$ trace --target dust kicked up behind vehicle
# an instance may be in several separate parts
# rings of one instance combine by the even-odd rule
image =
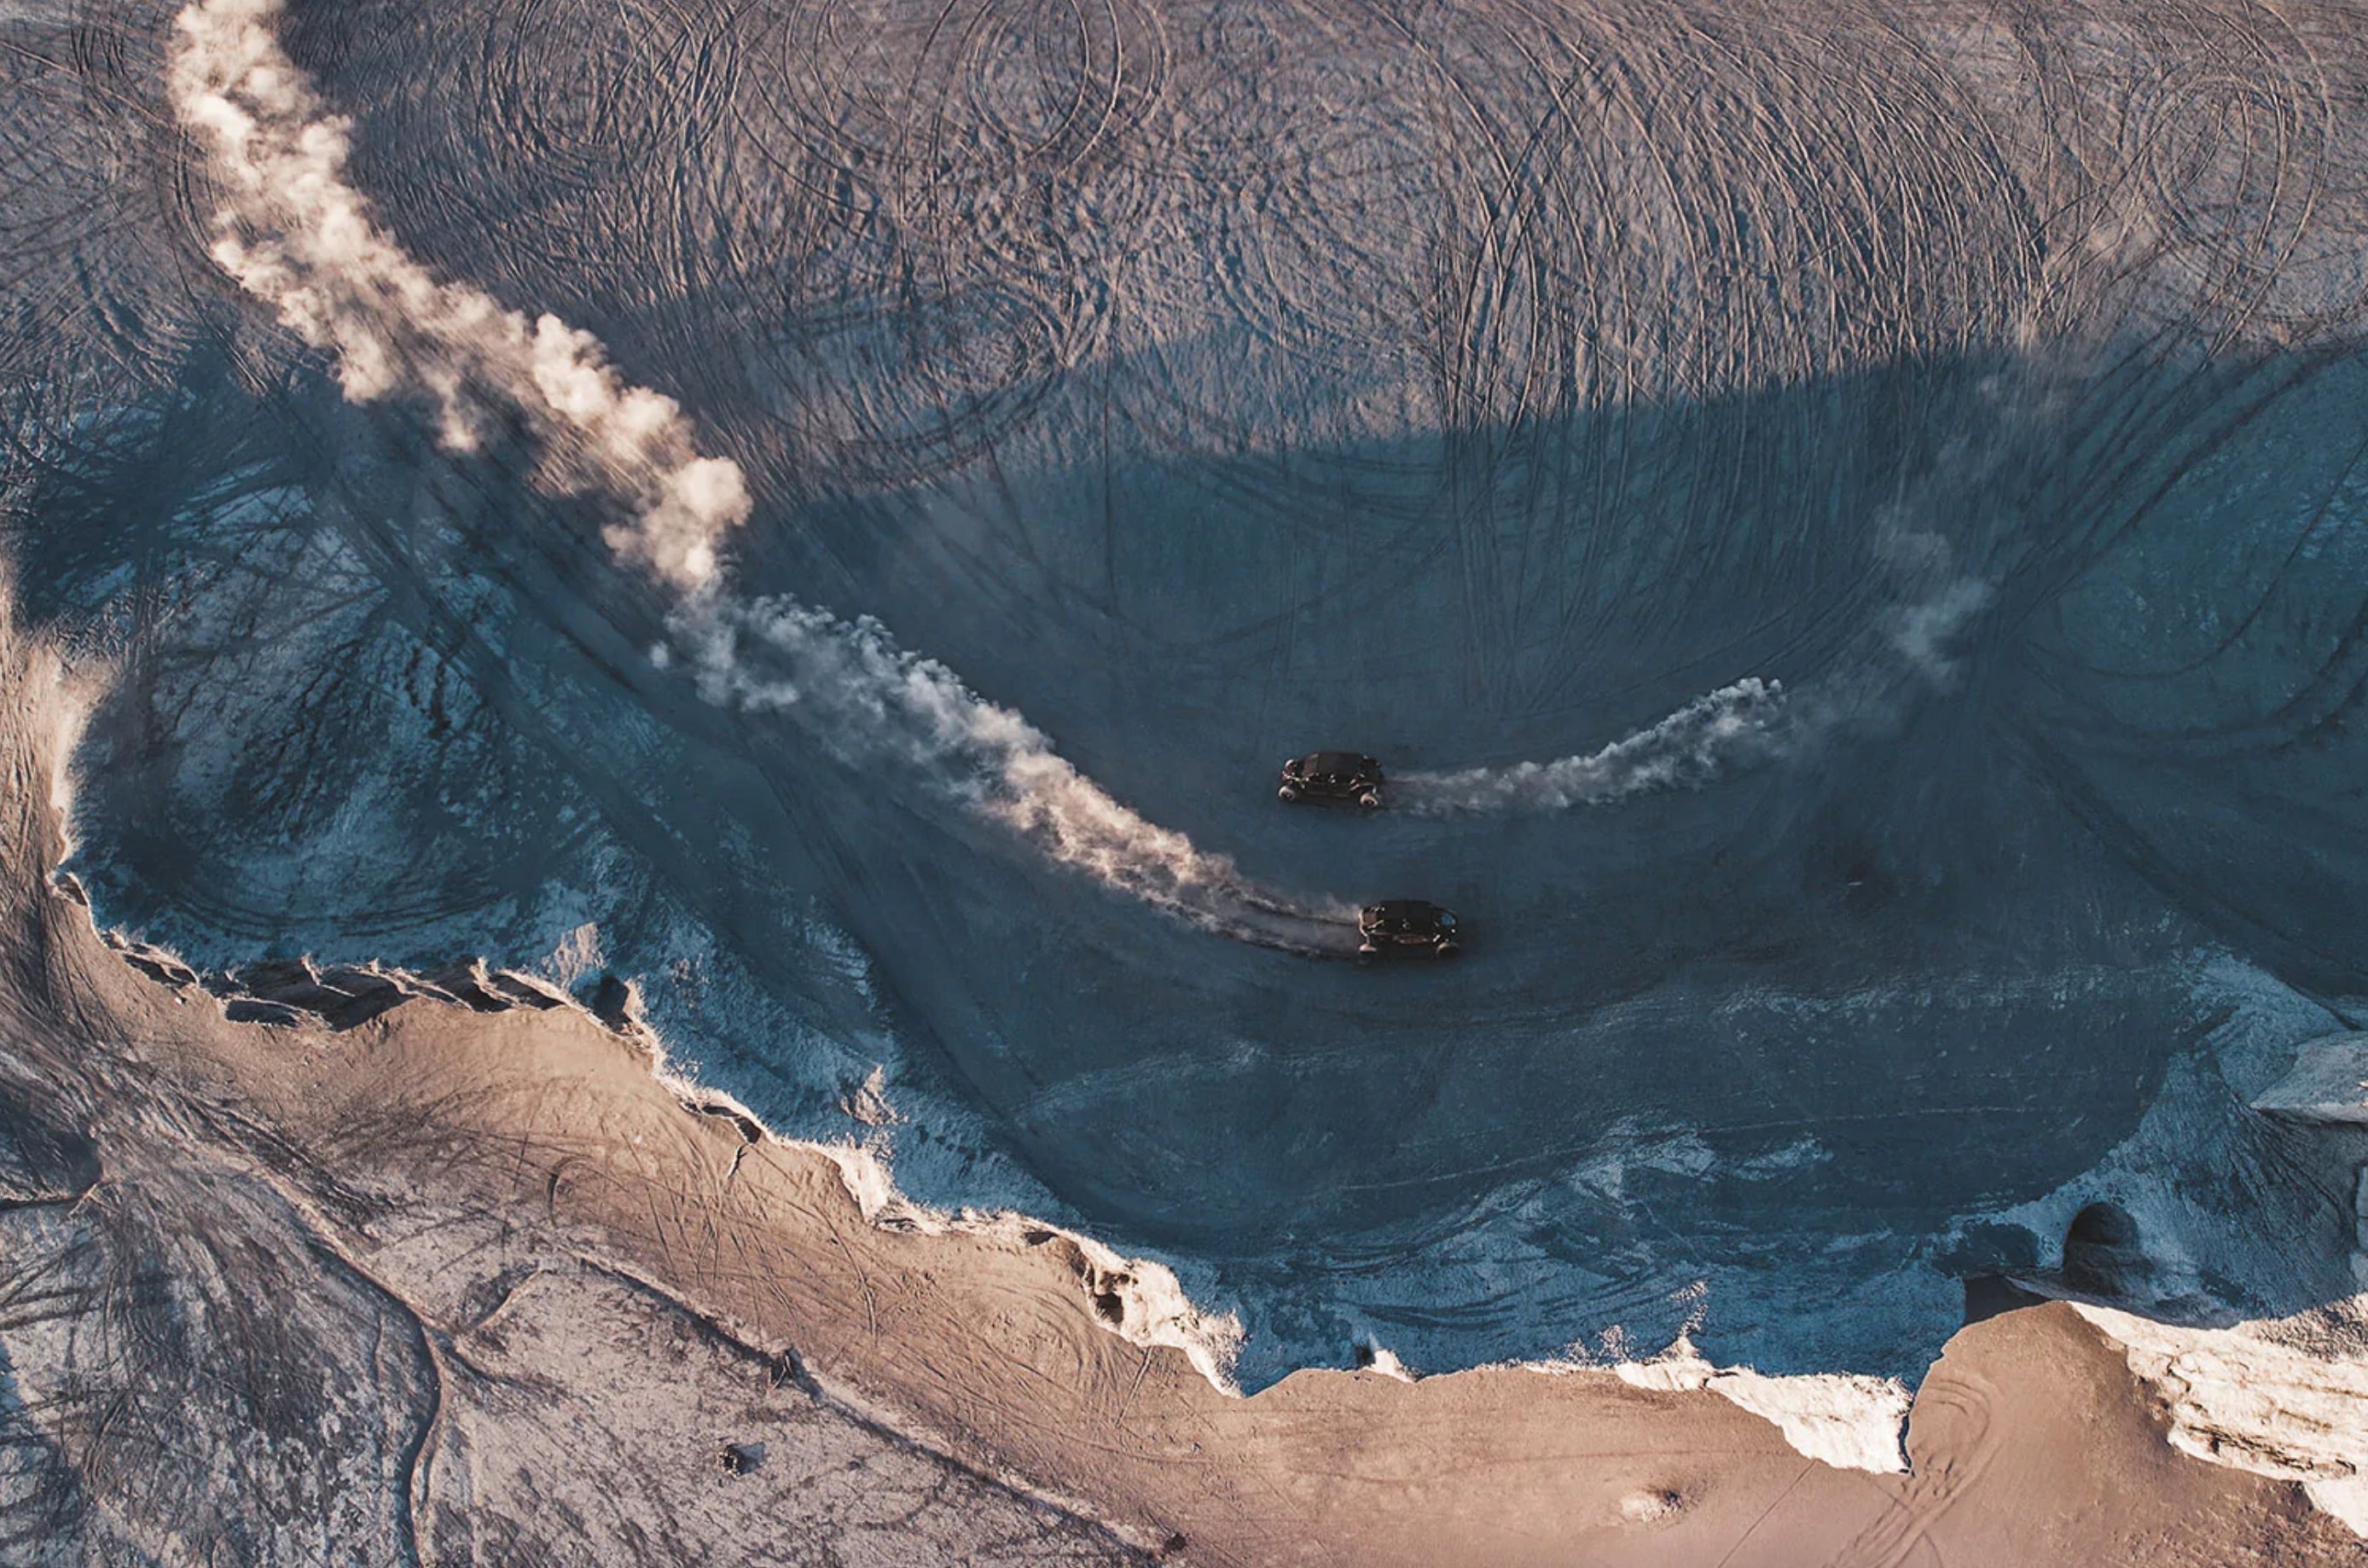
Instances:
[[[1340,751],[1320,751],[1289,760],[1282,765],[1277,798],[1288,804],[1308,799],[1352,801],[1364,809],[1376,809],[1383,804],[1384,774],[1381,764],[1372,756]]]

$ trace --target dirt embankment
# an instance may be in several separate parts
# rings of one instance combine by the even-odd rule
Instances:
[[[0,648],[0,749],[8,775],[0,884],[0,1340],[11,1560],[83,1562],[130,1548],[184,1560],[677,1560],[1115,1562],[1161,1556],[1212,1564],[2233,1563],[2362,1561],[2358,1541],[2307,1506],[2298,1488],[2187,1459],[2119,1353],[2066,1307],[2018,1312],[1966,1330],[1925,1382],[1910,1422],[1911,1476],[1882,1477],[1804,1460],[1771,1426],[1708,1393],[1644,1391],[1608,1374],[1481,1370],[1406,1383],[1372,1372],[1304,1371],[1248,1400],[1218,1392],[1180,1355],[1110,1333],[1093,1260],[1044,1230],[925,1235],[869,1225],[832,1160],[685,1108],[636,1042],[574,1007],[482,1007],[457,993],[383,997],[350,976],[283,975],[245,1005],[293,1008],[292,985],[388,1001],[333,1029],[309,1003],[271,1027],[228,1017],[221,998],[107,945],[50,874],[60,843],[54,767],[68,697],[54,664],[12,631]]]

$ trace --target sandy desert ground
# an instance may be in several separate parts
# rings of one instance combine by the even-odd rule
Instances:
[[[2254,1475],[2176,1450],[2171,1407],[2119,1346],[2063,1302],[2010,1312],[1964,1331],[1922,1382],[1907,1436],[1914,1473],[1881,1476],[1805,1459],[1777,1428],[1713,1392],[1648,1390],[1611,1370],[1473,1370],[1408,1383],[1377,1371],[1302,1371],[1247,1399],[1219,1392],[1178,1348],[1131,1343],[1122,1287],[1069,1238],[1037,1228],[935,1235],[867,1221],[837,1160],[769,1141],[686,1103],[654,1076],[645,1044],[569,1006],[504,1001],[501,985],[404,1001],[347,1028],[233,1022],[203,988],[138,969],[92,930],[85,904],[44,871],[63,846],[54,801],[73,704],[55,661],[12,631],[6,641],[6,1106],[0,1550],[10,1562],[495,1562],[1642,1564],[2265,1564],[2368,1562],[2360,1538],[2309,1503],[2303,1481]]]
[[[2367,1527],[2368,850],[2358,705],[2368,653],[2368,21],[2351,6],[1736,6],[489,0],[0,2],[0,499],[9,553],[0,1062],[0,1550],[28,1562],[1064,1562],[1763,1564],[2356,1562]],[[1347,965],[1360,898],[1416,891],[1470,917],[1463,963],[1374,972]],[[1395,808],[1365,820],[1277,807],[1274,760],[1347,737],[1391,756]]]

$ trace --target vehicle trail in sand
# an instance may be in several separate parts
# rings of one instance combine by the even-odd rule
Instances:
[[[593,336],[547,313],[532,321],[478,289],[440,279],[381,230],[347,176],[351,124],[329,110],[276,39],[282,0],[204,0],[181,13],[168,81],[176,113],[205,145],[223,204],[214,216],[213,259],[308,343],[331,354],[346,396],[365,403],[407,388],[427,393],[438,409],[438,437],[449,450],[474,450],[486,413],[503,408],[522,415],[546,445],[545,481],[565,490],[604,489],[629,503],[632,517],[604,533],[610,551],[682,596],[660,662],[687,664],[703,698],[722,705],[791,716],[841,759],[858,767],[894,765],[924,774],[943,796],[1014,832],[1055,861],[1200,926],[1241,940],[1316,955],[1354,949],[1354,910],[1335,901],[1300,901],[1251,883],[1230,860],[1134,813],[1068,763],[1018,713],[977,696],[943,665],[899,648],[883,627],[780,598],[738,599],[723,585],[723,541],[751,512],[747,483],[735,462],[699,452],[691,425],[675,400],[623,379]]]

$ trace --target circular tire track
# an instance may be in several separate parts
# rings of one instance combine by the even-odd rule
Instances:
[[[1098,352],[1153,188],[1131,161],[1163,88],[1167,46],[1155,17],[1135,5],[967,1],[951,7],[900,4],[860,9],[823,4],[768,7],[745,16],[746,52],[769,68],[746,74],[733,108],[729,177],[712,185],[704,204],[718,224],[716,286],[739,313],[752,350],[751,382],[790,430],[785,441],[812,486],[910,484],[973,460],[1039,407],[1053,379]]]

